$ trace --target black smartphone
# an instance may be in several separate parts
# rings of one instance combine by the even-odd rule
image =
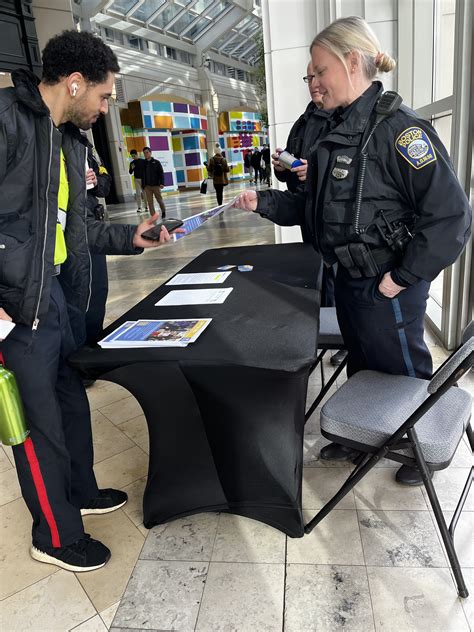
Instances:
[[[155,241],[160,239],[161,228],[164,224],[169,233],[183,225],[183,221],[179,219],[172,218],[168,218],[158,223],[153,227],[140,235],[146,239]]]

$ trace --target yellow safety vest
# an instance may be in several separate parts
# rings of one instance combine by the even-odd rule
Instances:
[[[56,229],[56,234],[54,260],[54,265],[60,265],[67,259],[67,251],[64,233],[66,225],[66,215],[69,198],[69,183],[68,183],[65,157],[61,148],[60,157],[60,177],[58,195],[58,211]]]

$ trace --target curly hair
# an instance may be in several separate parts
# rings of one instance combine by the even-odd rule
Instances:
[[[89,83],[97,84],[105,82],[109,73],[116,73],[120,70],[117,58],[111,49],[97,36],[89,32],[80,32],[73,30],[66,30],[50,39],[47,43],[42,53],[43,69],[42,81],[50,85],[58,83],[62,77],[66,77],[75,72],[80,72]]]

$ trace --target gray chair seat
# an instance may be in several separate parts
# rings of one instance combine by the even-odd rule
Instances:
[[[318,347],[328,346],[329,348],[344,348],[344,343],[337,319],[336,310],[334,307],[320,308],[320,324],[318,340]]]
[[[430,381],[403,376],[385,374],[373,371],[361,371],[356,374],[337,391],[323,407],[321,411],[321,431],[325,433],[355,442],[377,447],[382,446],[400,426],[428,396],[427,388]],[[470,394],[460,388],[451,387],[425,414],[416,424],[416,431],[425,460],[432,464],[446,464],[451,461],[470,417],[472,404]],[[399,453],[412,455],[411,451],[400,450]]]

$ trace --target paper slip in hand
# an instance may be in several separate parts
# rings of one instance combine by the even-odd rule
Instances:
[[[173,290],[154,304],[157,306],[194,305],[207,304],[222,304],[230,293],[233,288],[220,288],[216,289],[177,290]]]
[[[179,274],[175,275],[172,279],[164,285],[185,285],[208,284],[212,284],[223,283],[225,280],[231,273],[230,271],[223,271],[219,272],[199,273]]]
[[[15,323],[11,321],[4,320],[0,320],[0,341],[4,340],[9,334],[13,329],[15,327]]]

